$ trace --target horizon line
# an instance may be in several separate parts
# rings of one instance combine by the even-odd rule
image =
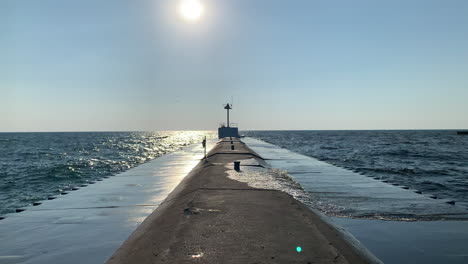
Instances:
[[[302,131],[442,131],[453,131],[468,130],[468,128],[388,128],[384,129],[244,129],[239,131]],[[119,132],[123,133],[128,132],[178,132],[191,131],[189,132],[198,131],[215,132],[218,130],[194,129],[196,130],[180,129],[174,130],[90,130],[76,131],[68,130],[34,131],[0,131],[0,133],[112,133]]]

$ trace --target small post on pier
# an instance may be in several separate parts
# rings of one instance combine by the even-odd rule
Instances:
[[[202,140],[202,145],[204,149],[204,160],[208,159],[207,158],[206,149],[206,137],[205,135],[203,142]]]
[[[240,172],[240,161],[234,161],[234,170],[238,172]]]

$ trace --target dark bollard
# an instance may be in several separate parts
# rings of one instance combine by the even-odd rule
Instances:
[[[240,161],[234,161],[234,170],[239,172],[240,170]]]
[[[234,150],[235,149],[234,145],[231,145],[231,150]]]
[[[233,144],[233,141],[231,141],[231,144]]]

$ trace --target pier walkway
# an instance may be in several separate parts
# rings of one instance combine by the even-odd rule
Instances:
[[[370,263],[375,260],[355,248],[334,228],[324,221],[316,214],[284,192],[273,190],[253,188],[244,183],[230,179],[227,172],[233,169],[233,162],[237,160],[250,166],[262,167],[267,165],[261,157],[237,139],[231,140],[225,137],[209,152],[207,160],[199,163],[192,171],[143,223],[135,231],[114,254],[108,261],[107,264],[128,263],[281,263]]]

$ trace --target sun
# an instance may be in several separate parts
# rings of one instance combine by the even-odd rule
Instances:
[[[199,20],[202,16],[204,11],[204,8],[202,4],[199,0],[181,0],[179,6],[179,12],[182,18],[187,21],[191,22],[195,22]]]

